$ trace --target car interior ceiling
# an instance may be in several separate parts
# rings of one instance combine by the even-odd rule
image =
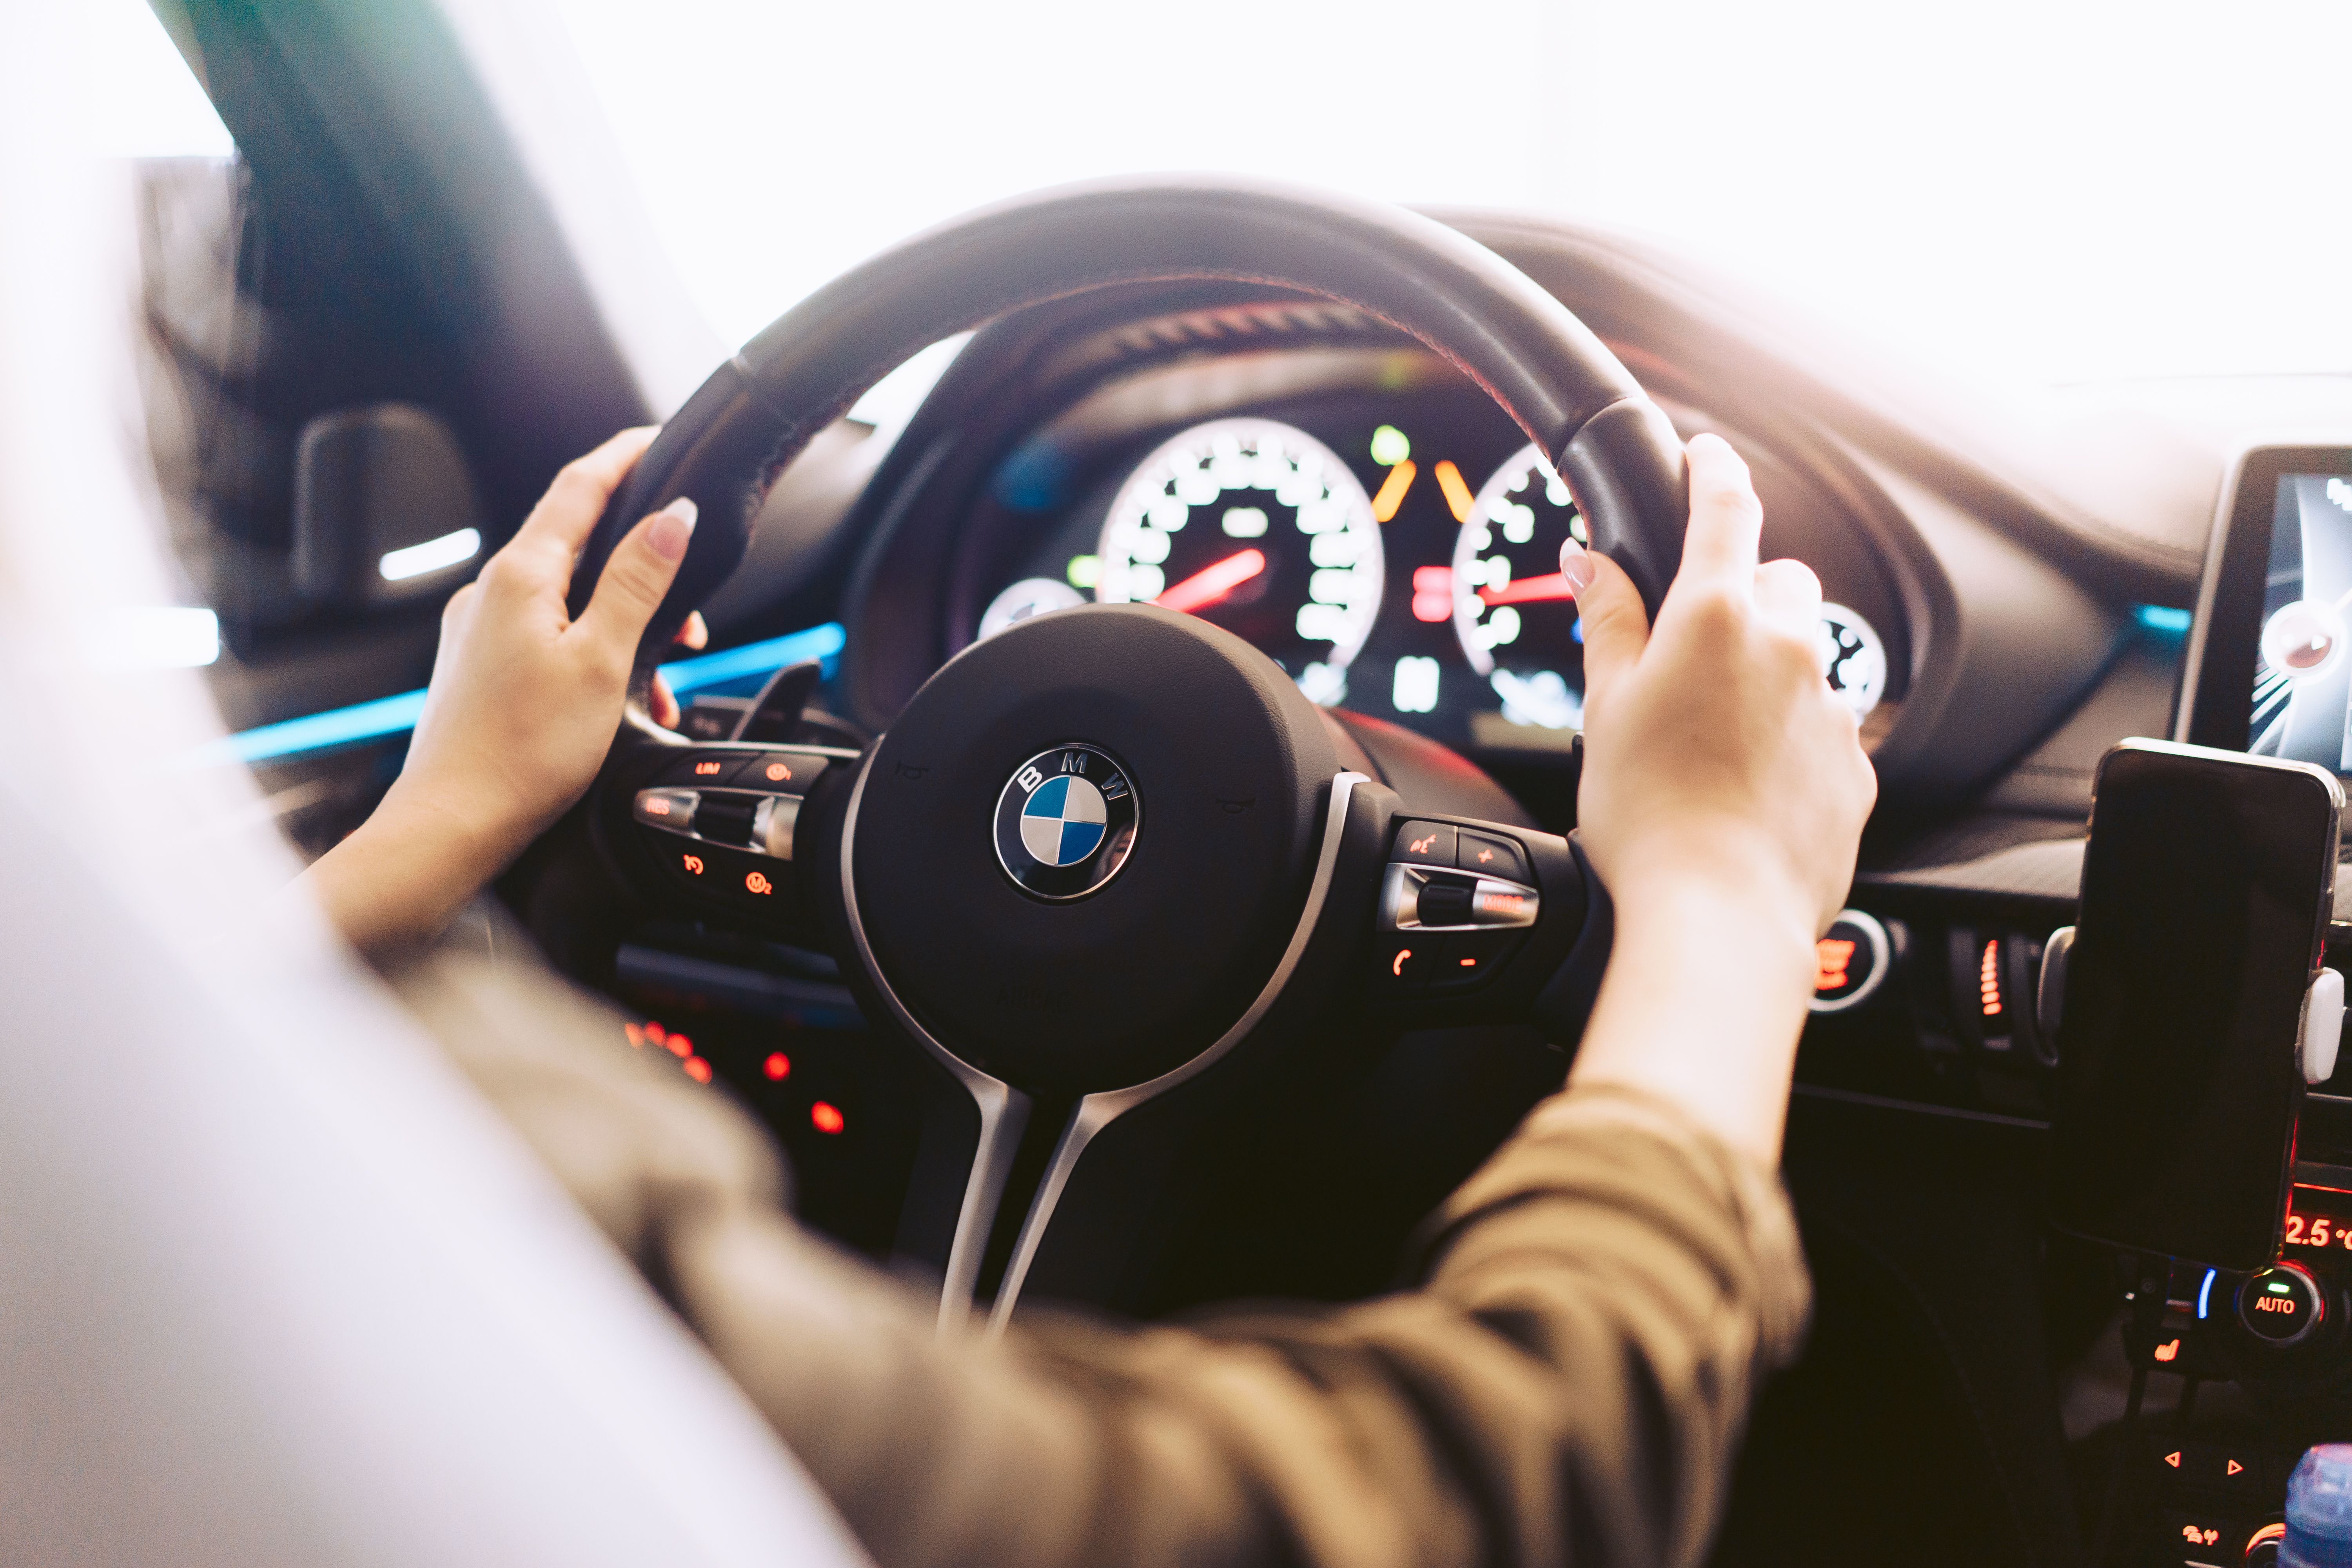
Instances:
[[[2054,1042],[2041,1041],[2032,999],[2046,938],[2070,921],[2095,767],[2124,736],[2171,736],[2231,420],[2107,406],[2033,432],[1660,245],[1558,220],[1450,209],[1433,215],[1511,261],[1601,336],[1682,431],[1724,430],[1753,458],[1772,544],[1807,558],[1883,648],[1885,672],[1864,730],[1882,784],[1853,899],[1885,944],[1855,1005],[1819,1011],[1805,1035],[1784,1163],[1817,1292],[1809,1349],[1756,1411],[1715,1563],[1888,1561],[2078,1564],[2113,1518],[2117,1562],[2167,1562],[2155,1535],[2185,1502],[2145,1466],[2126,1463],[2124,1300],[2149,1288],[2111,1252],[2053,1230],[2044,1206]],[[441,606],[463,569],[398,597],[369,574],[368,518],[425,507],[475,515],[485,557],[509,535],[564,461],[654,413],[559,225],[440,11],[427,0],[264,8],[193,0],[159,8],[239,147],[228,171],[158,163],[141,176],[152,427],[178,557],[223,629],[211,686],[232,731],[253,731],[415,691],[430,675]],[[765,496],[747,565],[706,610],[719,653],[838,626],[817,685],[774,713],[758,710],[772,662],[682,689],[693,741],[766,741],[854,758],[946,661],[978,645],[1003,594],[1096,554],[1044,528],[1098,523],[1142,452],[1188,425],[1247,415],[1361,445],[1391,426],[1478,483],[1523,442],[1463,372],[1386,322],[1292,290],[1212,280],[1074,294],[982,325],[901,432],[835,420]],[[1305,1032],[1304,1070],[1248,1082],[1214,1141],[1158,1151],[1188,1174],[1157,1255],[1075,1292],[1087,1304],[1151,1318],[1244,1295],[1349,1300],[1386,1289],[1411,1231],[1561,1079],[1568,1047],[1524,1017],[1393,1029],[1366,1043],[1354,1016]],[[763,930],[609,896],[556,843],[502,880],[498,920],[523,926],[558,968],[695,1049],[790,1152],[804,1221],[877,1262],[940,1267],[956,1215],[916,1201],[947,1081],[936,1064],[899,1047],[813,928]],[[1576,753],[1561,729],[1385,699],[1333,707],[1339,753],[1420,813],[1564,835],[1574,826]],[[279,826],[313,856],[350,832],[399,771],[402,734],[257,758]],[[2352,1067],[2306,1102],[2299,1157],[2352,1165]],[[2268,1452],[2309,1421],[2217,1387],[2206,1415]],[[1429,477],[1388,535],[1423,526],[1438,563],[1455,528]],[[1398,669],[1455,635],[1402,616]],[[1055,1148],[1022,1139],[1008,1181],[1035,1188]],[[1017,1237],[991,1234],[982,1281],[1003,1279]],[[1388,599],[1411,604],[1410,563],[1391,559]],[[2250,1522],[2276,1506],[2266,1497],[2229,1505]],[[2158,1378],[2151,1419],[2180,1397]]]

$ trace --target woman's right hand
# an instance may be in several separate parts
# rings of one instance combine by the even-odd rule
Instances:
[[[1682,564],[1652,628],[1633,583],[1607,559],[1570,545],[1561,570],[1578,589],[1585,632],[1585,761],[1579,797],[1580,837],[1613,900],[1617,933],[1611,963],[1578,1059],[1577,1077],[1631,1083],[1679,1101],[1725,1136],[1763,1156],[1776,1156],[1796,1040],[1815,975],[1815,941],[1844,902],[1876,782],[1852,714],[1829,690],[1817,650],[1821,585],[1801,562],[1758,563],[1761,510],[1744,463],[1720,437],[1702,434],[1687,446],[1692,510]]]
[[[1782,893],[1820,934],[1842,905],[1853,875],[1859,833],[1876,795],[1874,774],[1859,744],[1855,718],[1826,686],[1817,646],[1822,589],[1812,571],[1795,559],[1758,563],[1762,510],[1745,464],[1721,437],[1700,434],[1687,447],[1692,510],[1682,564],[1652,629],[1636,590],[1619,567],[1571,542],[1561,564],[1570,581],[1592,574],[1579,597],[1585,632],[1587,758],[1580,788],[1580,822],[1588,852],[1612,889],[1631,891],[1668,879],[1738,876],[1762,892]]]

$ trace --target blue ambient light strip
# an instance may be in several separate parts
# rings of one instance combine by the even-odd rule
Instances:
[[[280,760],[400,733],[413,729],[426,696],[421,689],[237,732],[190,757],[196,765]],[[674,693],[682,698],[716,684],[765,672],[810,658],[831,660],[845,644],[845,632],[839,623],[827,623],[805,630],[662,666],[659,670]]]
[[[2188,609],[2172,606],[2141,605],[2135,608],[2135,617],[2140,625],[2151,630],[2178,635],[2186,635],[2192,625],[2192,613]]]

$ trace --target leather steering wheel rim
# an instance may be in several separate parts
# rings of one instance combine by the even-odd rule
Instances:
[[[1412,211],[1269,183],[1202,175],[1082,183],[1014,199],[950,221],[877,256],[800,302],[720,366],[666,425],[590,536],[572,584],[572,613],[581,613],[614,547],[637,520],[682,495],[695,500],[700,515],[688,554],[639,650],[642,668],[665,652],[679,623],[734,573],[749,548],[752,520],[772,479],[882,375],[926,346],[1013,310],[1109,287],[1157,281],[1226,280],[1277,287],[1358,308],[1412,335],[1482,386],[1553,462],[1585,518],[1593,546],[1628,572],[1654,617],[1680,559],[1688,494],[1680,442],[1671,425],[1610,349],[1559,302],[1509,263],[1458,232]]]

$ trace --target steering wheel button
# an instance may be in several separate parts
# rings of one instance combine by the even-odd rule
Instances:
[[[1448,991],[1468,989],[1484,984],[1514,953],[1521,939],[1517,931],[1460,931],[1449,934],[1441,953],[1432,988]]]
[[[1391,856],[1391,862],[1413,864],[1453,868],[1455,863],[1457,831],[1452,825],[1407,820],[1398,827]]]
[[[658,781],[667,784],[687,784],[711,787],[723,784],[745,759],[742,752],[695,747],[678,756],[663,769]]]
[[[1385,940],[1377,947],[1379,988],[1391,993],[1427,991],[1439,977],[1446,938],[1430,933],[1407,933]]]
[[[647,789],[639,791],[633,801],[633,816],[640,824],[681,833],[691,832],[699,802],[698,792],[689,789]]]
[[[1523,849],[1510,839],[1462,828],[1458,831],[1455,865],[1462,869],[1517,883],[1532,883]]]
[[[730,787],[804,795],[829,762],[821,754],[788,752],[757,752],[742,760],[726,777]]]
[[[1470,921],[1482,927],[1522,927],[1534,925],[1540,911],[1540,897],[1530,889],[1482,877],[1476,881],[1469,904]]]

